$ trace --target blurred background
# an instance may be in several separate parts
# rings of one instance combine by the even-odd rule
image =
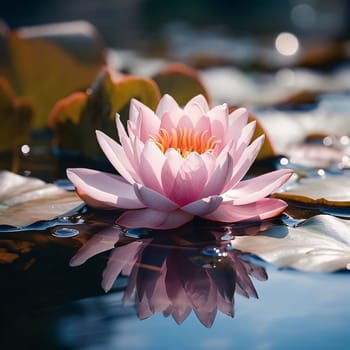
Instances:
[[[89,21],[95,25],[102,35],[108,46],[123,48],[138,48],[143,47],[156,39],[164,37],[175,24],[189,25],[208,30],[209,28],[231,35],[252,35],[257,37],[275,34],[281,31],[289,31],[305,39],[312,40],[323,38],[334,39],[340,39],[348,37],[350,29],[350,4],[348,0],[253,0],[241,1],[219,0],[180,0],[168,2],[160,0],[106,0],[102,1],[92,0],[79,0],[64,2],[57,0],[16,0],[2,2],[0,15],[11,28],[40,24],[84,19]]]

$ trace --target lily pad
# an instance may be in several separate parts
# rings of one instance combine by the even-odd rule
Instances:
[[[119,112],[122,122],[126,124],[129,112],[129,105],[132,98],[135,98],[153,109],[157,106],[160,96],[159,90],[155,82],[150,79],[133,76],[120,75],[105,67],[100,73],[91,87],[86,93],[75,93],[57,102],[50,115],[49,124],[55,133],[55,142],[59,149],[78,153],[90,158],[97,158],[103,155],[96,141],[95,130],[97,129],[102,131],[116,139],[115,115]]]
[[[8,171],[0,171],[0,225],[7,225],[19,227],[29,225],[37,221],[46,220],[51,220],[72,210],[82,204],[82,202],[75,192],[68,192],[52,184],[46,183],[40,179],[28,177],[24,177]]]
[[[275,193],[274,196],[281,199],[294,201],[314,205],[323,205],[341,207],[350,207],[350,177],[346,175],[341,175],[337,176],[330,176],[315,178],[303,178],[286,188],[284,192]]]
[[[237,249],[253,254],[270,263],[282,267],[288,267],[308,271],[316,271],[329,272],[346,269],[350,269],[350,221],[338,218],[328,215],[319,215],[305,221],[297,227],[276,226],[269,229],[262,235],[236,237],[232,242],[233,246]]]
[[[210,98],[208,93],[203,83],[202,82],[198,71],[188,66],[181,63],[173,63],[161,71],[156,74],[153,78],[158,85],[162,95],[166,94],[170,94],[177,101],[180,106],[184,106],[191,98],[199,94],[203,95],[210,104]]]
[[[17,94],[26,98],[34,105],[35,117],[33,121],[33,127],[38,129],[47,127],[48,116],[51,109],[58,99],[62,98],[75,91],[88,88],[105,62],[103,46],[96,31],[92,25],[86,22],[74,22],[57,25],[50,25],[9,30],[5,35],[6,46],[5,55],[10,62],[2,62],[0,69],[12,83]],[[88,54],[89,50],[96,53],[94,55]]]

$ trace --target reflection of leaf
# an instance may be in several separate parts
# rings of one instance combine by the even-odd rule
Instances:
[[[48,25],[36,30],[26,29],[15,31],[9,31],[7,38],[8,56],[12,69],[11,76],[15,89],[18,94],[27,98],[33,104],[35,111],[34,128],[41,128],[46,126],[49,112],[56,101],[70,93],[79,89],[84,89],[89,86],[104,63],[102,47],[97,48],[99,53],[93,58],[86,58],[86,53],[81,54],[82,46],[86,45],[92,50],[97,50],[96,44],[98,40],[95,33],[89,24],[79,22],[74,25],[58,27],[54,33]],[[73,36],[80,32],[80,39]],[[72,37],[77,40],[72,42]],[[81,39],[85,35],[85,40]]]
[[[72,151],[80,152],[84,155],[93,158],[102,154],[95,140],[95,129],[101,130],[115,138],[115,114],[119,113],[124,124],[128,118],[130,99],[135,98],[150,107],[154,109],[158,102],[160,97],[158,88],[154,82],[149,79],[131,76],[119,76],[109,69],[104,69],[97,78],[88,93],[75,93],[58,102],[53,109],[50,116],[50,126],[55,129],[56,141],[61,149]]]
[[[206,89],[201,81],[198,71],[180,63],[174,63],[167,67],[162,71],[158,72],[154,77],[154,79],[158,85],[162,95],[166,94],[170,94],[178,102],[180,106],[184,106],[191,98],[201,93],[206,99],[209,103],[210,99],[208,93]]]
[[[326,215],[319,215],[307,220],[299,226],[295,227],[276,226],[266,231],[264,235],[254,236],[236,237],[232,242],[233,246],[237,249],[254,254],[268,262],[281,267],[290,267],[302,270],[311,271],[334,271],[350,267],[350,221]],[[287,231],[286,235],[283,234]]]
[[[282,199],[295,201],[315,205],[322,205],[342,207],[350,207],[350,177],[345,175],[343,176],[332,176],[316,178],[304,178],[288,187],[284,192],[274,194],[274,196]]]
[[[48,184],[39,179],[20,176],[7,171],[0,171],[0,225],[8,225],[20,227],[25,226],[40,220],[50,220],[71,210],[82,204],[82,202],[74,192],[68,192],[52,184]]]
[[[8,82],[5,78],[0,76],[0,121],[1,125],[0,132],[0,152],[11,149],[28,141],[29,140],[31,120],[33,112],[30,103],[24,100],[25,99],[16,98]]]

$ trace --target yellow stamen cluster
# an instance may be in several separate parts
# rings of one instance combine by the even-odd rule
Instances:
[[[208,151],[212,151],[219,142],[214,136],[209,137],[207,136],[208,132],[207,130],[194,132],[193,129],[181,128],[177,129],[173,128],[169,131],[162,128],[157,135],[151,135],[151,137],[155,142],[162,152],[165,153],[170,147],[176,150],[180,153],[183,158],[187,157],[189,153],[194,152],[201,154]]]

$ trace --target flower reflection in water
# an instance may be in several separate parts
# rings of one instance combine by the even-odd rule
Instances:
[[[117,226],[111,226],[96,234],[84,244],[71,260],[71,266],[77,266],[82,264],[90,258],[103,252],[111,250],[108,261],[103,273],[102,286],[106,292],[110,290],[119,275],[129,276],[128,284],[123,297],[123,302],[127,303],[135,299],[138,317],[144,319],[149,317],[156,313],[161,313],[165,316],[171,316],[179,325],[186,319],[193,310],[200,322],[207,327],[211,327],[215,319],[218,310],[227,315],[233,317],[234,313],[234,298],[235,292],[246,297],[258,297],[256,290],[251,279],[253,277],[261,281],[267,280],[267,275],[264,268],[254,264],[245,258],[241,251],[232,248],[230,238],[234,239],[234,235],[254,234],[267,228],[271,223],[259,223],[259,226],[249,227],[204,228],[189,224],[178,231],[173,230],[165,231],[149,231],[146,236],[138,238],[131,238],[134,234],[133,230],[126,231]],[[202,234],[197,235],[200,229]]]

